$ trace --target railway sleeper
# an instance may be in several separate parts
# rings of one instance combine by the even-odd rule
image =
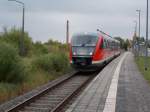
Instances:
[[[47,108],[41,107],[43,108],[37,107],[32,107],[28,106],[24,108],[25,111],[29,111],[40,112],[49,112],[47,111],[51,108]]]
[[[52,101],[43,99],[40,99],[36,100],[36,102],[41,103],[52,103],[50,102]]]
[[[50,107],[54,107],[55,105],[46,104],[36,103],[32,103],[28,106],[33,107],[46,108]]]
[[[55,98],[57,97],[54,98],[50,97],[44,97],[39,99],[41,100],[54,101],[60,101],[64,99],[64,97]]]

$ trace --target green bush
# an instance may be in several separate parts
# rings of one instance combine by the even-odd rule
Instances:
[[[34,55],[44,54],[48,54],[48,48],[43,44],[39,41],[39,42],[34,43],[33,45],[33,49]]]
[[[0,41],[3,41],[10,44],[14,47],[18,49],[19,50],[20,49],[20,45],[21,31],[15,28],[13,28],[9,30],[5,29],[4,31],[0,36]],[[29,36],[27,32],[24,32],[24,39],[23,37],[24,45],[24,55],[26,56],[30,55],[30,53],[32,49],[32,40]]]
[[[64,53],[52,53],[48,54],[42,55],[33,60],[33,65],[38,69],[42,69],[48,72],[54,71],[57,72],[66,71],[69,67],[69,61],[66,54]]]
[[[48,49],[49,52],[56,53],[60,51],[65,52],[69,52],[68,45],[66,44],[61,43],[57,41],[51,40],[50,40],[47,42],[43,44],[46,45]]]
[[[2,42],[0,44],[0,82],[6,82],[15,83],[22,82],[24,79],[25,69],[19,57],[16,49],[10,45],[6,43]]]

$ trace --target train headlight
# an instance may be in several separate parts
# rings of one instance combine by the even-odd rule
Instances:
[[[94,53],[91,52],[88,54],[92,55]]]
[[[76,55],[76,52],[73,52],[73,55]]]

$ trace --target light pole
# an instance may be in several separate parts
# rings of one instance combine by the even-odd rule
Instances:
[[[136,10],[139,14],[139,35],[138,35],[140,39],[140,20],[141,16],[140,18],[141,14],[141,10]]]
[[[133,42],[134,55],[137,56],[137,51],[138,53],[137,48],[137,21],[136,20],[134,21],[135,25],[135,30],[134,34],[135,32]]]
[[[147,9],[146,16],[146,35],[145,48],[146,48],[145,51],[145,65],[144,63],[145,67],[145,70],[149,69],[148,68],[148,61],[147,63],[148,59],[147,61],[148,53],[148,8],[149,10],[148,4],[148,0],[147,1],[147,7],[146,11]]]
[[[136,20],[134,21],[135,25],[135,34],[137,34],[137,21]]]
[[[16,0],[7,0],[9,1],[13,1],[18,3],[22,5],[23,10],[21,11],[23,11],[22,18],[22,28],[20,40],[20,55],[23,56],[24,56],[24,20],[25,8],[25,4],[23,2]]]
[[[138,49],[138,54],[137,54],[139,57],[140,48],[139,44],[140,44],[139,40],[140,42],[140,20],[141,10],[136,10],[139,14],[139,34],[137,39]]]
[[[67,20],[66,31],[66,44],[69,45],[69,20]]]

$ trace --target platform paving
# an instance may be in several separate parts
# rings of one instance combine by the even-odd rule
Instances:
[[[128,54],[123,63],[121,69],[118,84],[117,97],[116,108],[116,112],[150,112],[150,84],[144,79],[142,75],[139,71],[134,61],[134,55],[133,57],[132,53],[128,53]]]
[[[112,79],[114,75],[114,73],[118,64],[122,58],[123,58],[124,54],[120,56],[107,65],[99,74],[90,84],[84,91],[77,99],[68,109],[66,112],[103,112],[105,105],[106,99],[108,95],[109,90]],[[109,109],[111,109],[110,107]]]

